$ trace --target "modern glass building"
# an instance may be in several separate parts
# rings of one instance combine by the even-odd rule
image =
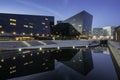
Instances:
[[[87,12],[85,11],[83,11],[79,13],[63,21],[66,23],[70,23],[78,32],[82,34],[85,33],[91,32],[92,26],[92,22],[93,16]]]
[[[49,35],[51,31],[51,29],[50,29],[54,24],[54,17],[52,16],[46,16],[32,15],[16,14],[8,14],[0,13],[0,35],[3,36],[40,36],[40,35],[42,36]]]

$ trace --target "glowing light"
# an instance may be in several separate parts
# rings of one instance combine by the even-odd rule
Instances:
[[[37,52],[37,55],[39,55],[39,52]]]
[[[16,35],[16,32],[13,32],[13,35]]]
[[[3,34],[6,32],[2,31],[0,32]]]
[[[57,49],[59,50],[60,48],[58,45]]]
[[[75,49],[75,46],[73,46],[73,49]]]
[[[33,56],[33,54],[29,54],[32,56]]]
[[[4,59],[1,59],[1,62],[4,62]]]
[[[33,36],[33,33],[30,33],[31,36]]]
[[[17,57],[13,57],[13,60],[17,59],[15,58]]]
[[[25,55],[21,56],[24,58],[25,58]]]
[[[0,65],[0,68],[2,68],[2,65]]]
[[[39,50],[41,51],[42,49],[40,46]]]
[[[22,50],[23,49],[19,48],[18,51],[21,52]]]
[[[88,48],[88,45],[86,45],[86,48]]]
[[[24,31],[22,34],[25,35]]]

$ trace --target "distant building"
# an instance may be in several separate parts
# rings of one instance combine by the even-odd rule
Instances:
[[[116,27],[113,35],[113,39],[116,41],[120,41],[120,26],[119,26],[117,27]]]
[[[114,27],[110,26],[104,26],[106,27],[98,28],[93,28],[92,32],[92,36],[93,36],[100,39],[113,39],[113,37]]]
[[[79,13],[63,21],[66,23],[70,23],[80,34],[86,33],[90,33],[92,28],[92,24],[93,16],[87,12],[85,11],[83,11]]]
[[[46,16],[32,15],[16,14],[10,14],[0,13],[0,36],[37,36],[41,35],[42,36],[47,35],[51,33],[51,28],[54,24],[54,17],[52,16]]]
[[[92,35],[97,37],[102,36],[103,36],[104,30],[103,32],[103,28],[93,28]]]
[[[109,37],[113,36],[114,28],[113,26],[106,26],[104,27],[103,28],[104,32],[104,36],[109,36]]]

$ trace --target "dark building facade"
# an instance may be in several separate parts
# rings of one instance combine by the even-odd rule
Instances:
[[[81,34],[75,29],[74,28],[71,24],[67,23],[58,23],[57,26],[56,24],[52,30],[52,34],[57,35],[55,36],[59,36],[59,39],[63,39],[64,37],[68,39],[73,39],[74,37],[75,36]]]
[[[82,34],[85,33],[91,32],[92,26],[92,22],[93,16],[87,12],[85,11],[83,11],[79,13],[63,21],[66,23],[70,23],[78,32]]]
[[[20,35],[18,36],[22,35],[26,35],[28,36],[35,35],[43,35],[50,34],[51,30],[50,32],[51,29],[50,29],[54,24],[54,17],[52,16],[46,16],[32,15],[16,14],[8,14],[0,13],[0,35],[6,35],[4,36],[8,35],[7,36],[13,35],[11,36],[16,35]]]
[[[113,35],[113,39],[116,41],[120,41],[120,26],[119,26],[115,28]]]

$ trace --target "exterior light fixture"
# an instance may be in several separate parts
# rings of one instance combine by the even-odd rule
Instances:
[[[22,50],[23,49],[19,48],[18,51],[21,52]]]
[[[40,46],[39,50],[41,51],[42,49]]]

